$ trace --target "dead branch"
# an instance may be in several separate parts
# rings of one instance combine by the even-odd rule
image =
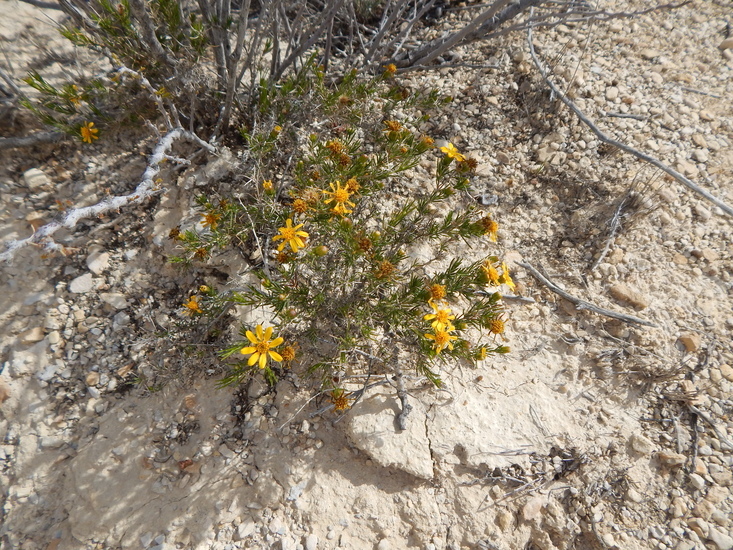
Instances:
[[[64,135],[62,132],[52,131],[54,132],[41,132],[21,137],[0,138],[0,150],[33,146],[39,144],[56,142],[62,139]]]
[[[728,450],[733,450],[733,443],[727,439],[725,432],[718,427],[709,415],[693,405],[686,405],[690,411],[697,415],[703,420],[710,425],[716,434],[721,444],[721,446],[725,446]]]
[[[49,9],[62,10],[59,4],[54,3],[50,2],[46,2],[41,0],[19,0],[21,1],[43,9]]]
[[[530,264],[525,262],[516,262],[516,264],[526,269],[539,281],[545,285],[548,289],[575,304],[578,309],[583,309],[628,323],[637,324],[646,326],[657,327],[655,324],[637,317],[623,314],[602,308],[584,300],[571,295],[560,288]]]
[[[566,96],[550,79],[546,71],[542,65],[536,53],[533,42],[532,26],[530,26],[527,33],[530,52],[534,62],[544,81],[552,91],[568,108],[572,110],[581,121],[603,142],[618,148],[660,169],[691,190],[716,205],[729,215],[733,217],[733,208],[697,185],[686,177],[657,159],[638,150],[624,143],[609,137],[605,134],[579,109],[575,103]]]
[[[150,197],[163,191],[155,181],[160,171],[160,165],[167,156],[168,152],[175,141],[182,138],[193,142],[213,153],[215,148],[202,140],[196,135],[186,131],[179,127],[174,129],[161,138],[155,148],[140,182],[134,191],[126,195],[111,196],[100,202],[91,206],[76,208],[64,212],[60,218],[41,227],[28,238],[6,242],[6,250],[0,254],[0,262],[10,261],[19,250],[30,245],[39,245],[47,250],[64,252],[64,247],[53,241],[52,236],[60,229],[73,229],[79,221],[100,215],[133,204],[137,204]]]

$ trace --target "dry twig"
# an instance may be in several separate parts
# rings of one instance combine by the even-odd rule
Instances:
[[[58,141],[63,138],[64,134],[60,132],[53,131],[51,132],[41,132],[21,137],[16,137],[0,138],[0,150],[32,146],[45,143],[50,143]]]
[[[571,295],[565,291],[561,289],[530,264],[525,262],[516,262],[516,264],[526,269],[539,281],[545,285],[548,289],[575,304],[578,309],[584,309],[628,323],[656,327],[657,325],[643,319],[634,316],[622,314],[602,308],[591,303]]]
[[[533,40],[532,26],[530,25],[527,33],[530,52],[533,60],[544,81],[556,96],[602,141],[634,156],[657,167],[694,192],[716,205],[729,215],[733,217],[733,208],[696,184],[686,177],[657,159],[624,143],[609,137],[604,133],[579,109],[575,103],[552,82],[538,57],[534,47]]]
[[[155,148],[140,182],[133,192],[126,195],[110,196],[95,205],[71,209],[65,212],[57,219],[41,227],[30,236],[24,239],[9,241],[6,245],[6,250],[0,254],[0,262],[11,260],[19,250],[30,245],[39,245],[48,250],[64,252],[64,247],[56,243],[51,237],[62,228],[73,229],[79,221],[100,215],[133,204],[137,204],[161,191],[155,180],[160,171],[160,165],[175,141],[182,138],[193,142],[213,153],[215,148],[202,140],[196,135],[186,131],[179,127],[174,129],[161,138]]]

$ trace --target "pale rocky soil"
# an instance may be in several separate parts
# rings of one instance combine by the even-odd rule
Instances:
[[[87,221],[58,240],[79,250],[68,258],[43,258],[37,250],[24,250],[12,265],[2,267],[0,371],[0,547],[32,549],[120,548],[283,549],[723,549],[733,549],[732,488],[733,397],[732,224],[723,212],[641,163],[608,149],[543,90],[522,35],[456,52],[452,61],[492,64],[496,69],[445,69],[403,77],[414,86],[436,86],[456,100],[427,130],[481,160],[473,192],[497,203],[488,208],[502,224],[500,251],[510,260],[539,264],[570,293],[610,309],[640,316],[657,327],[636,327],[576,309],[515,266],[520,300],[508,300],[510,354],[473,369],[451,369],[441,392],[415,381],[408,432],[396,432],[394,390],[372,393],[345,416],[313,416],[305,382],[284,381],[271,394],[259,383],[243,389],[216,390],[217,365],[193,365],[156,335],[180,316],[180,305],[200,283],[224,285],[214,269],[181,274],[166,264],[168,231],[183,218],[194,218],[191,189],[171,187],[156,203],[108,219]],[[733,203],[733,55],[718,49],[732,9],[724,2],[697,2],[674,12],[537,32],[536,43],[545,59],[559,59],[553,79],[576,77],[571,91],[579,106],[609,134],[661,158],[728,203]],[[125,193],[136,184],[152,141],[131,143],[129,136],[115,136],[86,147],[74,142],[3,153],[0,169],[0,240],[28,236],[32,223],[51,220],[61,203],[94,204],[106,191]],[[12,1],[0,0],[0,64],[18,78],[31,66],[54,78],[96,66],[57,38],[44,11]],[[635,181],[642,196],[596,271],[589,268],[605,244],[612,208]],[[237,166],[215,159],[217,170],[194,167],[199,181],[228,176]],[[14,136],[33,121],[22,117],[2,130]],[[235,277],[236,270],[225,257],[212,260],[217,269]],[[603,116],[605,112],[639,115],[638,119]],[[161,372],[169,382],[147,389]]]

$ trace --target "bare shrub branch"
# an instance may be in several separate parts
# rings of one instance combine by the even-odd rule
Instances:
[[[193,134],[180,128],[175,128],[162,137],[156,146],[140,181],[135,190],[126,195],[111,196],[94,205],[85,207],[75,208],[62,213],[61,217],[41,227],[29,237],[25,239],[16,240],[6,243],[6,250],[0,254],[0,262],[10,261],[18,251],[30,245],[39,245],[49,251],[64,251],[64,247],[53,241],[52,237],[59,229],[73,229],[79,221],[90,218],[131,205],[139,203],[162,191],[155,180],[160,172],[160,164],[169,157],[168,152],[178,139],[185,139],[197,144],[212,153],[216,152],[214,148]]]
[[[723,210],[727,214],[733,217],[733,208],[707,191],[703,189],[686,177],[659,160],[624,143],[609,137],[598,128],[580,109],[571,99],[553,83],[537,55],[533,42],[532,27],[529,27],[527,35],[530,52],[534,62],[544,81],[557,97],[602,141],[632,155],[637,158],[655,166],[669,175],[692,191],[708,200]]]

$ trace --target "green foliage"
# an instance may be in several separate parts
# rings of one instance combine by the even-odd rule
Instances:
[[[287,109],[289,119],[299,125],[272,126],[255,117],[259,132],[240,131],[250,151],[252,180],[240,200],[198,197],[205,228],[189,229],[176,236],[183,253],[172,261],[190,264],[234,243],[259,252],[263,262],[252,267],[257,279],[241,291],[205,297],[203,316],[215,316],[232,304],[269,310],[277,318],[276,329],[264,332],[265,327],[241,327],[238,339],[220,353],[232,368],[222,384],[236,383],[260,372],[270,384],[289,367],[317,377],[337,409],[348,407],[345,383],[412,368],[438,386],[441,382],[436,367],[451,358],[472,362],[509,350],[495,341],[503,336],[503,308],[499,292],[487,288],[512,283],[505,265],[500,276],[498,257],[468,263],[452,256],[457,241],[482,245],[495,238],[497,225],[462,194],[476,162],[451,148],[434,149],[433,140],[418,131],[427,111],[440,102],[437,94],[405,92],[388,75],[362,80],[349,72],[336,86],[327,85],[319,68],[311,66],[275,88],[261,87],[259,112],[284,123],[281,113]],[[422,158],[432,159],[436,153],[434,181],[420,190],[400,191]],[[282,153],[303,150],[301,157],[285,163]],[[435,253],[429,258],[414,252],[426,246]],[[295,360],[284,351],[299,349]]]

